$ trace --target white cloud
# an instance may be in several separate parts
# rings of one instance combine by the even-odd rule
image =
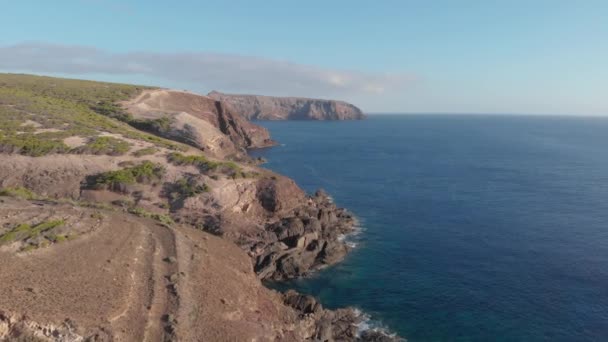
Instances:
[[[364,95],[377,96],[387,90],[402,91],[416,80],[412,76],[397,74],[382,74],[326,68],[264,58],[206,52],[174,53],[138,52],[114,53],[87,46],[72,46],[41,43],[26,43],[15,45],[0,47],[0,70],[42,73],[55,73],[79,76],[84,76],[88,74],[125,76],[136,75],[165,80],[169,83],[202,91],[214,89],[227,92],[257,93],[270,95],[324,97],[344,97],[349,98]]]

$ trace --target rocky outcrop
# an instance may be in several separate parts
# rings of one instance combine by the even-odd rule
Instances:
[[[364,119],[364,115],[362,111],[354,105],[341,101],[314,99],[291,97],[277,97],[253,95],[246,95],[226,94],[215,91],[211,91],[207,96],[229,104],[239,113],[248,119],[253,120],[357,120]]]
[[[328,195],[322,191],[318,191],[315,195],[286,213],[281,214],[277,219],[266,224],[264,238],[256,241],[241,244],[244,248],[249,249],[249,254],[254,258],[255,270],[261,279],[281,280],[303,276],[323,267],[337,263],[345,257],[350,249],[343,239],[345,235],[352,232],[356,221],[350,213],[332,203]],[[267,201],[272,204],[271,210],[276,208],[276,198]]]
[[[394,335],[388,333],[382,330],[372,329],[361,331],[360,327],[366,318],[360,312],[352,308],[329,310],[323,308],[322,304],[318,302],[315,298],[309,295],[304,295],[290,289],[283,295],[284,303],[299,312],[301,319],[312,321],[311,327],[309,331],[310,337],[313,341],[346,341],[369,342],[403,342],[404,340]]]
[[[224,102],[209,97],[181,91],[158,89],[144,91],[134,99],[123,103],[124,108],[140,123],[141,128],[149,130],[164,137],[186,143],[211,153],[216,156],[221,157],[240,153],[243,149],[265,147],[275,144],[270,138],[269,132],[264,128],[249,122]]]
[[[350,250],[344,238],[347,234],[352,233],[356,224],[356,218],[345,209],[337,207],[324,191],[319,191],[310,197],[291,180],[279,175],[269,174],[253,179],[208,182],[214,188],[207,195],[189,199],[175,213],[179,219],[192,225],[200,227],[207,231],[233,241],[249,254],[254,265],[254,269],[260,279],[283,280],[307,275],[314,271],[342,260]]]

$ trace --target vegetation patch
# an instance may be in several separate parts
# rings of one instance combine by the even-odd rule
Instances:
[[[102,173],[91,177],[88,182],[90,186],[96,189],[106,189],[119,192],[127,192],[126,187],[129,185],[137,183],[144,184],[150,183],[161,179],[165,172],[164,166],[149,161],[145,161],[138,165],[119,170]]]
[[[66,153],[71,150],[61,140],[70,136],[93,137],[101,131],[122,135],[127,138],[146,141],[160,147],[181,151],[186,150],[185,146],[154,135],[136,130],[130,124],[133,120],[117,102],[129,100],[147,87],[36,76],[9,74],[0,74],[0,152],[17,153],[34,156],[38,156],[53,153]],[[39,129],[57,129],[53,134],[35,134],[36,127],[27,124],[30,120],[39,124]]]
[[[4,188],[0,189],[0,196],[6,196],[18,198],[25,199],[29,200],[40,199],[40,197],[29,189],[22,187],[6,187],[8,188]]]
[[[175,165],[190,165],[195,166],[204,171],[210,169],[212,166],[211,162],[204,156],[192,155],[185,155],[181,153],[174,152],[169,154],[167,158],[169,162]]]
[[[164,196],[168,198],[172,208],[174,209],[178,206],[183,205],[183,201],[188,198],[196,196],[203,193],[209,192],[210,188],[207,184],[199,182],[196,178],[190,176],[182,178],[173,183],[166,183],[164,189]]]
[[[62,225],[65,223],[63,220],[55,220],[51,221],[42,222],[36,225],[32,226],[28,224],[21,224],[17,226],[8,232],[0,236],[0,245],[10,243],[19,240],[28,240],[39,236],[40,234]]]
[[[136,157],[140,157],[148,155],[152,155],[158,152],[158,149],[154,147],[146,147],[148,148],[143,148],[136,151],[131,154]]]
[[[191,165],[197,167],[202,173],[207,173],[215,171],[226,175],[232,178],[245,178],[253,176],[255,174],[243,171],[242,168],[235,163],[230,161],[226,162],[222,161],[212,161],[203,156],[197,155],[186,155],[176,152],[174,152],[169,154],[167,158],[169,162],[175,165]]]
[[[45,138],[42,134],[25,133],[19,134],[9,133],[5,135],[0,132],[0,152],[5,153],[12,153],[25,155],[35,157],[37,157],[53,153],[65,153],[69,151],[69,148],[62,140]]]
[[[174,191],[179,194],[180,197],[184,198],[193,197],[197,195],[203,193],[211,191],[207,184],[201,184],[197,182],[195,178],[182,178],[174,183]]]
[[[89,142],[84,146],[75,149],[74,152],[83,154],[108,155],[115,156],[122,155],[129,151],[131,145],[127,142],[123,140],[112,137],[106,136],[101,136],[97,137],[91,138]]]
[[[130,122],[131,125],[139,129],[161,135],[165,134],[170,132],[173,121],[170,117],[164,117],[156,119],[132,120]]]
[[[175,223],[169,215],[149,212],[142,208],[138,207],[131,207],[126,211],[139,217],[149,218],[159,222],[161,224],[168,227]]]

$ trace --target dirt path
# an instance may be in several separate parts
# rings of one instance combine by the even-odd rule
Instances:
[[[71,241],[25,253],[0,252],[0,310],[25,314],[31,321],[46,322],[60,325],[67,319],[77,321],[79,330],[86,331],[102,330],[111,331],[116,341],[162,341],[167,331],[162,318],[176,310],[176,298],[170,291],[168,278],[177,268],[177,264],[173,265],[163,261],[164,258],[176,258],[173,232],[150,221],[124,215],[109,215],[95,231]],[[17,215],[6,214],[0,206],[0,220],[24,219],[28,212],[33,218],[61,214],[62,207],[44,206],[34,211],[24,207]],[[72,212],[66,211],[63,215],[72,215]]]
[[[29,252],[20,252],[2,245],[0,253],[0,341],[12,341],[15,333],[26,333],[45,341],[75,342],[92,336],[94,341],[298,341],[303,339],[298,331],[307,327],[297,325],[295,312],[284,305],[280,295],[263,287],[252,269],[250,258],[235,244],[200,231],[177,225],[171,228],[162,227],[153,221],[114,211],[104,211],[101,219],[98,210],[62,205],[2,199],[0,203],[0,230],[25,222],[34,222],[62,217],[75,228],[86,229],[76,239],[55,244]],[[62,335],[54,337],[59,330]]]

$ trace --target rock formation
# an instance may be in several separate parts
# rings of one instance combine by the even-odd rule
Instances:
[[[227,103],[239,113],[248,119],[253,120],[359,120],[364,119],[364,114],[360,109],[351,104],[341,101],[314,99],[291,97],[278,97],[251,95],[225,94],[216,91],[212,91],[207,96],[221,101]]]
[[[208,97],[186,92],[161,89],[145,90],[133,100],[123,102],[123,105],[129,113],[144,124],[148,124],[155,133],[170,139],[174,139],[205,150],[219,157],[237,154],[246,148],[255,148],[271,146],[274,144],[267,130],[246,120],[227,104],[221,101]]]

